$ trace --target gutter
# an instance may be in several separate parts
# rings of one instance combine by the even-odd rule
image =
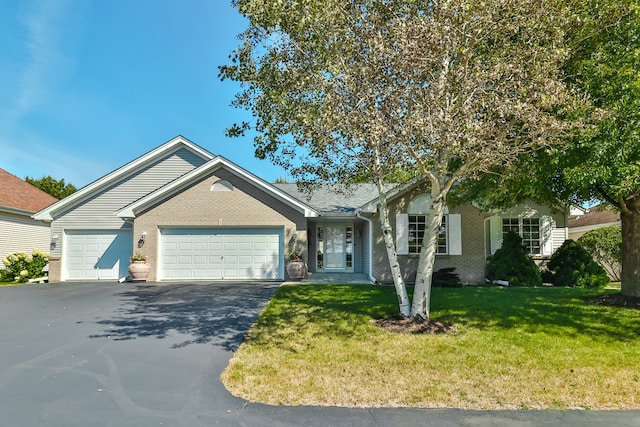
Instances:
[[[357,208],[356,213],[356,217],[365,221],[369,224],[368,231],[369,235],[369,239],[370,249],[368,255],[368,271],[366,273],[371,284],[375,284],[377,279],[372,275],[373,259],[373,221],[369,218],[361,216],[361,210]]]

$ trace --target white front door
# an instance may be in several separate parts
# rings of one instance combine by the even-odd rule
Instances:
[[[321,270],[348,270],[353,269],[353,226],[350,224],[324,224],[318,226],[317,240],[318,250],[317,268]]]

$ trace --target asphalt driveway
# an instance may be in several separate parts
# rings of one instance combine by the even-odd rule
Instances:
[[[424,426],[607,425],[640,426],[640,411],[469,411],[449,409],[438,410],[295,407],[275,407],[250,403],[230,395],[219,380],[219,376],[243,339],[245,332],[277,289],[277,283],[152,284],[66,283],[15,287],[0,287],[0,427],[63,426],[185,426],[367,426],[420,425]]]

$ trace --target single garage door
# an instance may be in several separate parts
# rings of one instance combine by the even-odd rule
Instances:
[[[133,248],[132,231],[101,231],[67,231],[65,235],[63,280],[115,280],[128,275],[129,257]]]
[[[161,280],[252,279],[283,279],[284,269],[282,264],[283,232],[278,229],[178,229],[169,228],[161,230]]]

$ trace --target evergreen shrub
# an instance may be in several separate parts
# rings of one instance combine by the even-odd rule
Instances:
[[[556,286],[581,287],[581,288],[596,287],[601,287],[609,283],[610,280],[606,272],[581,245],[570,239],[563,243],[561,247],[553,254],[547,266],[550,273],[551,282]]]
[[[505,236],[503,240],[502,247],[495,252],[487,261],[487,279],[492,281],[499,280],[504,280],[508,281],[510,286],[540,286],[542,282],[540,270],[529,255],[526,248],[522,243],[522,239],[517,233],[510,231]]]

